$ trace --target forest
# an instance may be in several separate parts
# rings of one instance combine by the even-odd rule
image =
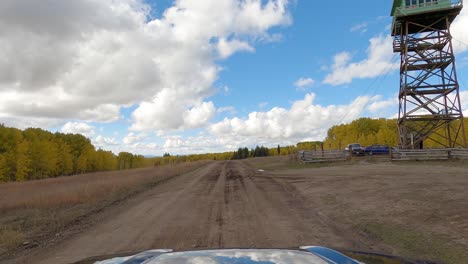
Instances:
[[[364,146],[368,146],[374,144],[384,144],[389,146],[398,147],[399,142],[397,119],[388,119],[382,118],[378,119],[364,118],[360,118],[348,124],[337,125],[330,128],[324,141],[324,149],[344,149],[345,146],[350,143],[359,143]],[[443,146],[432,140],[428,139],[424,141],[424,148],[439,148]],[[465,135],[468,140],[468,118],[464,118]],[[436,132],[440,135],[446,134],[443,127]],[[445,140],[435,134],[432,137],[442,142]]]
[[[143,156],[124,152],[115,155],[110,151],[101,150],[101,149],[96,150],[89,139],[79,134],[74,134],[52,133],[48,131],[37,128],[29,128],[22,131],[18,129],[6,127],[0,123],[0,182],[33,180],[40,179],[99,171],[130,169],[144,166],[148,164]]]
[[[0,124],[0,182],[33,180],[52,177],[65,176],[90,172],[131,169],[149,166],[159,166],[203,160],[227,160],[266,156],[289,155],[301,150],[343,150],[347,144],[357,142],[365,146],[376,144],[385,144],[391,146],[398,146],[398,132],[396,119],[382,119],[360,118],[348,124],[337,125],[330,128],[324,141],[300,142],[295,145],[279,146],[269,148],[261,146],[249,150],[246,146],[233,152],[199,154],[187,155],[173,155],[166,153],[161,157],[147,158],[127,152],[121,152],[117,155],[109,151],[95,148],[89,139],[79,134],[52,133],[38,128],[29,128],[22,131],[18,129],[6,127]],[[428,148],[436,148],[441,146],[431,140],[423,144]],[[464,121],[468,139],[468,117]]]

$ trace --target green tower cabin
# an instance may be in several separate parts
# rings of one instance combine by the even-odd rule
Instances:
[[[393,18],[392,35],[394,39],[393,50],[401,55],[400,74],[399,109],[399,118],[398,122],[401,147],[405,149],[420,149],[424,147],[424,142],[435,141],[438,145],[449,148],[460,147],[466,147],[466,137],[464,132],[463,117],[459,93],[459,86],[457,78],[450,26],[464,6],[462,0],[394,0],[391,14]]]

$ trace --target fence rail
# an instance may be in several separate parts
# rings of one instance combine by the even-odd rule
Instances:
[[[434,149],[412,150],[393,150],[385,156],[381,156],[392,161],[414,161],[437,160],[468,160],[468,148],[458,148],[454,149]],[[315,163],[324,162],[343,161],[349,159],[351,156],[349,151],[340,150],[314,151],[302,150],[298,152],[298,160],[304,163]]]
[[[342,161],[347,159],[349,155],[350,155],[348,151],[306,151],[302,150],[298,152],[298,157],[301,162],[308,163],[324,162],[333,161]]]
[[[392,161],[408,161],[415,160],[413,161],[424,160],[453,160],[451,159],[460,160],[468,160],[468,151],[467,147],[462,149],[434,149],[412,150],[399,150],[391,153]]]

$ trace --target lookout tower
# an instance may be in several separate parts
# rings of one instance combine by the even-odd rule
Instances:
[[[401,53],[399,104],[399,116],[398,123],[401,147],[405,149],[421,149],[427,140],[431,140],[447,148],[460,147],[466,147],[466,137],[464,132],[463,117],[459,93],[459,86],[455,66],[455,59],[450,31],[451,24],[463,8],[463,0],[394,0],[391,15],[393,17],[392,34],[394,38],[393,47],[394,53]]]

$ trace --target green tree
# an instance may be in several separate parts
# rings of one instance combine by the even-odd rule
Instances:
[[[29,145],[27,141],[23,141],[19,143],[18,143],[16,147],[15,164],[15,180],[18,181],[23,181],[27,179],[30,171],[31,171],[30,167],[31,161],[28,156]]]
[[[8,177],[6,167],[6,162],[5,158],[3,154],[0,154],[0,182],[6,182],[8,181]]]
[[[58,153],[57,166],[57,176],[71,175],[73,172],[73,157],[71,153],[71,149],[62,139],[58,138],[57,141],[57,149]]]

